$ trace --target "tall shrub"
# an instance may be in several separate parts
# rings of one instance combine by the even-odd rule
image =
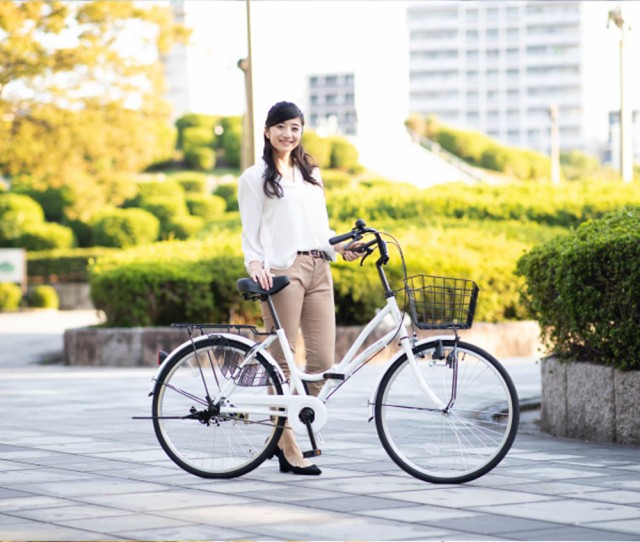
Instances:
[[[626,208],[607,215],[600,219],[586,222],[573,232],[536,247],[518,261],[517,272],[526,278],[526,287],[523,298],[532,316],[539,320],[547,342],[561,358],[587,360],[615,366],[622,369],[640,369],[640,335],[637,331],[640,312],[640,209]]]

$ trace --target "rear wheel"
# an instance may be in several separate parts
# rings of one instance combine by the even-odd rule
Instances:
[[[267,412],[258,415],[250,411],[224,414],[219,411],[221,406],[242,406],[243,397],[283,393],[277,370],[259,354],[242,366],[251,348],[242,342],[222,335],[213,335],[206,340],[185,347],[168,364],[157,378],[152,405],[153,422],[156,435],[163,449],[176,464],[190,473],[207,478],[229,478],[242,475],[254,469],[272,454],[283,430],[285,419]],[[232,377],[236,385],[229,388],[229,394],[216,405],[211,402]]]
[[[406,355],[397,360],[383,377],[375,401],[375,417],[378,434],[385,449],[394,462],[411,475],[426,481],[436,483],[462,483],[478,478],[493,469],[506,455],[515,439],[519,418],[519,407],[516,389],[508,373],[494,357],[473,345],[461,342],[456,343],[453,339],[426,343],[414,349],[420,372],[436,395],[449,408],[437,408],[418,387],[414,373]]]

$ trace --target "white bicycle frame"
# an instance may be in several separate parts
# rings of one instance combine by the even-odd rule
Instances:
[[[283,329],[279,329],[253,348],[250,355],[238,366],[237,374],[259,353],[273,365],[277,374],[282,375],[280,367],[267,350],[268,346],[278,339],[283,351],[290,373],[290,385],[283,379],[283,395],[252,396],[235,393],[241,388],[232,376],[213,399],[213,404],[220,404],[220,414],[242,414],[251,416],[272,416],[276,410],[279,416],[286,416],[292,429],[297,433],[307,434],[308,428],[300,419],[300,414],[304,408],[311,408],[314,412],[314,419],[311,423],[311,428],[314,433],[318,433],[326,423],[327,416],[325,403],[334,390],[372,356],[382,350],[398,336],[401,350],[398,355],[405,354],[412,368],[418,385],[425,397],[435,409],[444,409],[446,405],[433,391],[418,368],[417,362],[413,353],[413,344],[403,320],[403,314],[399,309],[395,296],[388,296],[386,300],[386,304],[363,329],[341,361],[326,373],[343,375],[344,378],[325,378],[325,373],[309,374],[298,368]],[[366,340],[388,315],[391,315],[394,325],[393,329],[365,349],[360,354],[356,354]],[[314,382],[327,380],[325,385],[317,398],[307,395],[303,381]],[[235,339],[235,335],[223,334],[227,337]],[[226,400],[233,394],[232,400]]]

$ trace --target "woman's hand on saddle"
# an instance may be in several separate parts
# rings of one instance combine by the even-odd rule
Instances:
[[[272,288],[273,284],[273,275],[265,270],[261,262],[255,260],[249,263],[249,274],[252,280],[260,285],[261,288],[268,290]]]

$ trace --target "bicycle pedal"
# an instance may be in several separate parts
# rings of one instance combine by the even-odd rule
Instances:
[[[329,372],[323,374],[323,378],[326,380],[332,379],[335,380],[345,380],[345,375],[342,373],[329,373]]]
[[[320,449],[315,449],[317,450],[312,450],[303,452],[303,454],[302,454],[304,458],[308,458],[320,456],[322,453]]]

